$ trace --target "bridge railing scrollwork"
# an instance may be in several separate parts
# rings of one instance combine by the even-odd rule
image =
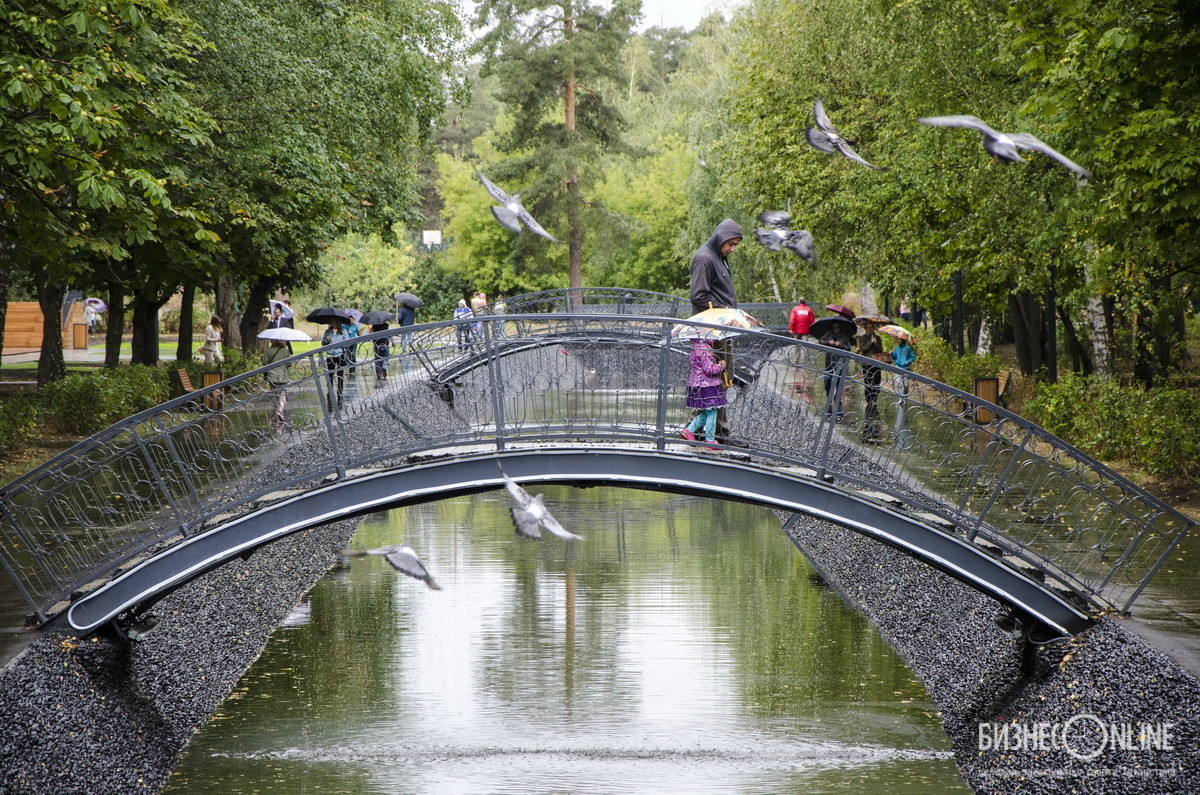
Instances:
[[[678,320],[655,314],[516,313],[393,329],[359,340],[356,362],[327,347],[187,395],[113,426],[0,489],[0,562],[42,620],[122,567],[248,510],[330,481],[399,466],[423,456],[523,444],[641,445],[673,454],[715,455],[678,436],[691,414],[684,406],[689,342],[674,335]],[[747,447],[724,447],[717,455],[742,456],[770,467],[785,467],[893,502],[1064,590],[1093,608],[1128,610],[1191,521],[1064,442],[1013,414],[929,379],[849,354],[767,333],[749,332],[728,339],[734,380],[728,411],[735,434]],[[392,342],[391,355],[376,360],[372,345],[379,338]]]

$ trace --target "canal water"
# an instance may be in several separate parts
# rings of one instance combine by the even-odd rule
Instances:
[[[933,705],[920,684],[874,630],[823,583],[781,532],[776,516],[756,506],[626,489],[549,487],[545,500],[565,526],[587,538],[576,544],[515,538],[505,492],[493,492],[400,509],[366,519],[351,544],[357,549],[406,542],[419,552],[444,590],[434,591],[392,570],[380,557],[361,558],[323,580],[275,633],[263,654],[208,726],[193,738],[169,787],[169,793],[686,792],[965,792]]]

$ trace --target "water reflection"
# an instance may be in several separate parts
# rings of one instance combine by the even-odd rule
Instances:
[[[193,739],[169,792],[296,792],[761,792],[963,790],[931,704],[920,685],[871,628],[831,591],[811,584],[812,570],[784,537],[773,514],[752,506],[630,490],[551,488],[545,497],[561,520],[588,538],[585,543],[523,542],[513,536],[506,494],[495,492],[396,510],[363,523],[354,547],[406,542],[416,548],[445,589],[436,593],[395,574],[382,559],[370,558],[321,582],[310,596],[307,622],[278,633],[212,723]]]

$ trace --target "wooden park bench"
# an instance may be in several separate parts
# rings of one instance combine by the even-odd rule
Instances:
[[[185,368],[178,368],[176,372],[184,395],[196,391],[190,380],[190,376],[188,372]]]

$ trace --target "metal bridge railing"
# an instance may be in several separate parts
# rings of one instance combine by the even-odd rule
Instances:
[[[589,314],[648,315],[681,319],[691,316],[694,312],[690,299],[657,292],[619,288],[583,288],[574,290],[568,288],[551,290],[516,296],[506,302],[506,314],[538,313],[585,313]],[[787,329],[789,313],[794,304],[761,302],[739,303],[741,308],[756,318],[766,329]]]
[[[511,314],[398,328],[360,339],[356,365],[326,347],[187,395],[118,423],[0,489],[0,562],[31,607],[43,619],[62,610],[63,602],[137,559],[260,505],[333,479],[402,465],[413,456],[463,445],[504,447],[529,442],[628,443],[681,453],[693,450],[677,434],[691,416],[684,405],[688,342],[671,337],[677,321],[660,316],[575,314]],[[765,333],[744,333],[729,340],[738,387],[728,410],[736,434],[750,446],[728,451],[751,456],[758,465],[798,467],[847,487],[880,493],[1062,586],[1093,606],[1127,610],[1192,522],[1038,426],[942,384],[849,354]],[[411,334],[411,344],[381,361],[372,357],[372,341],[385,337],[397,345]],[[478,321],[479,333],[457,334]]]

